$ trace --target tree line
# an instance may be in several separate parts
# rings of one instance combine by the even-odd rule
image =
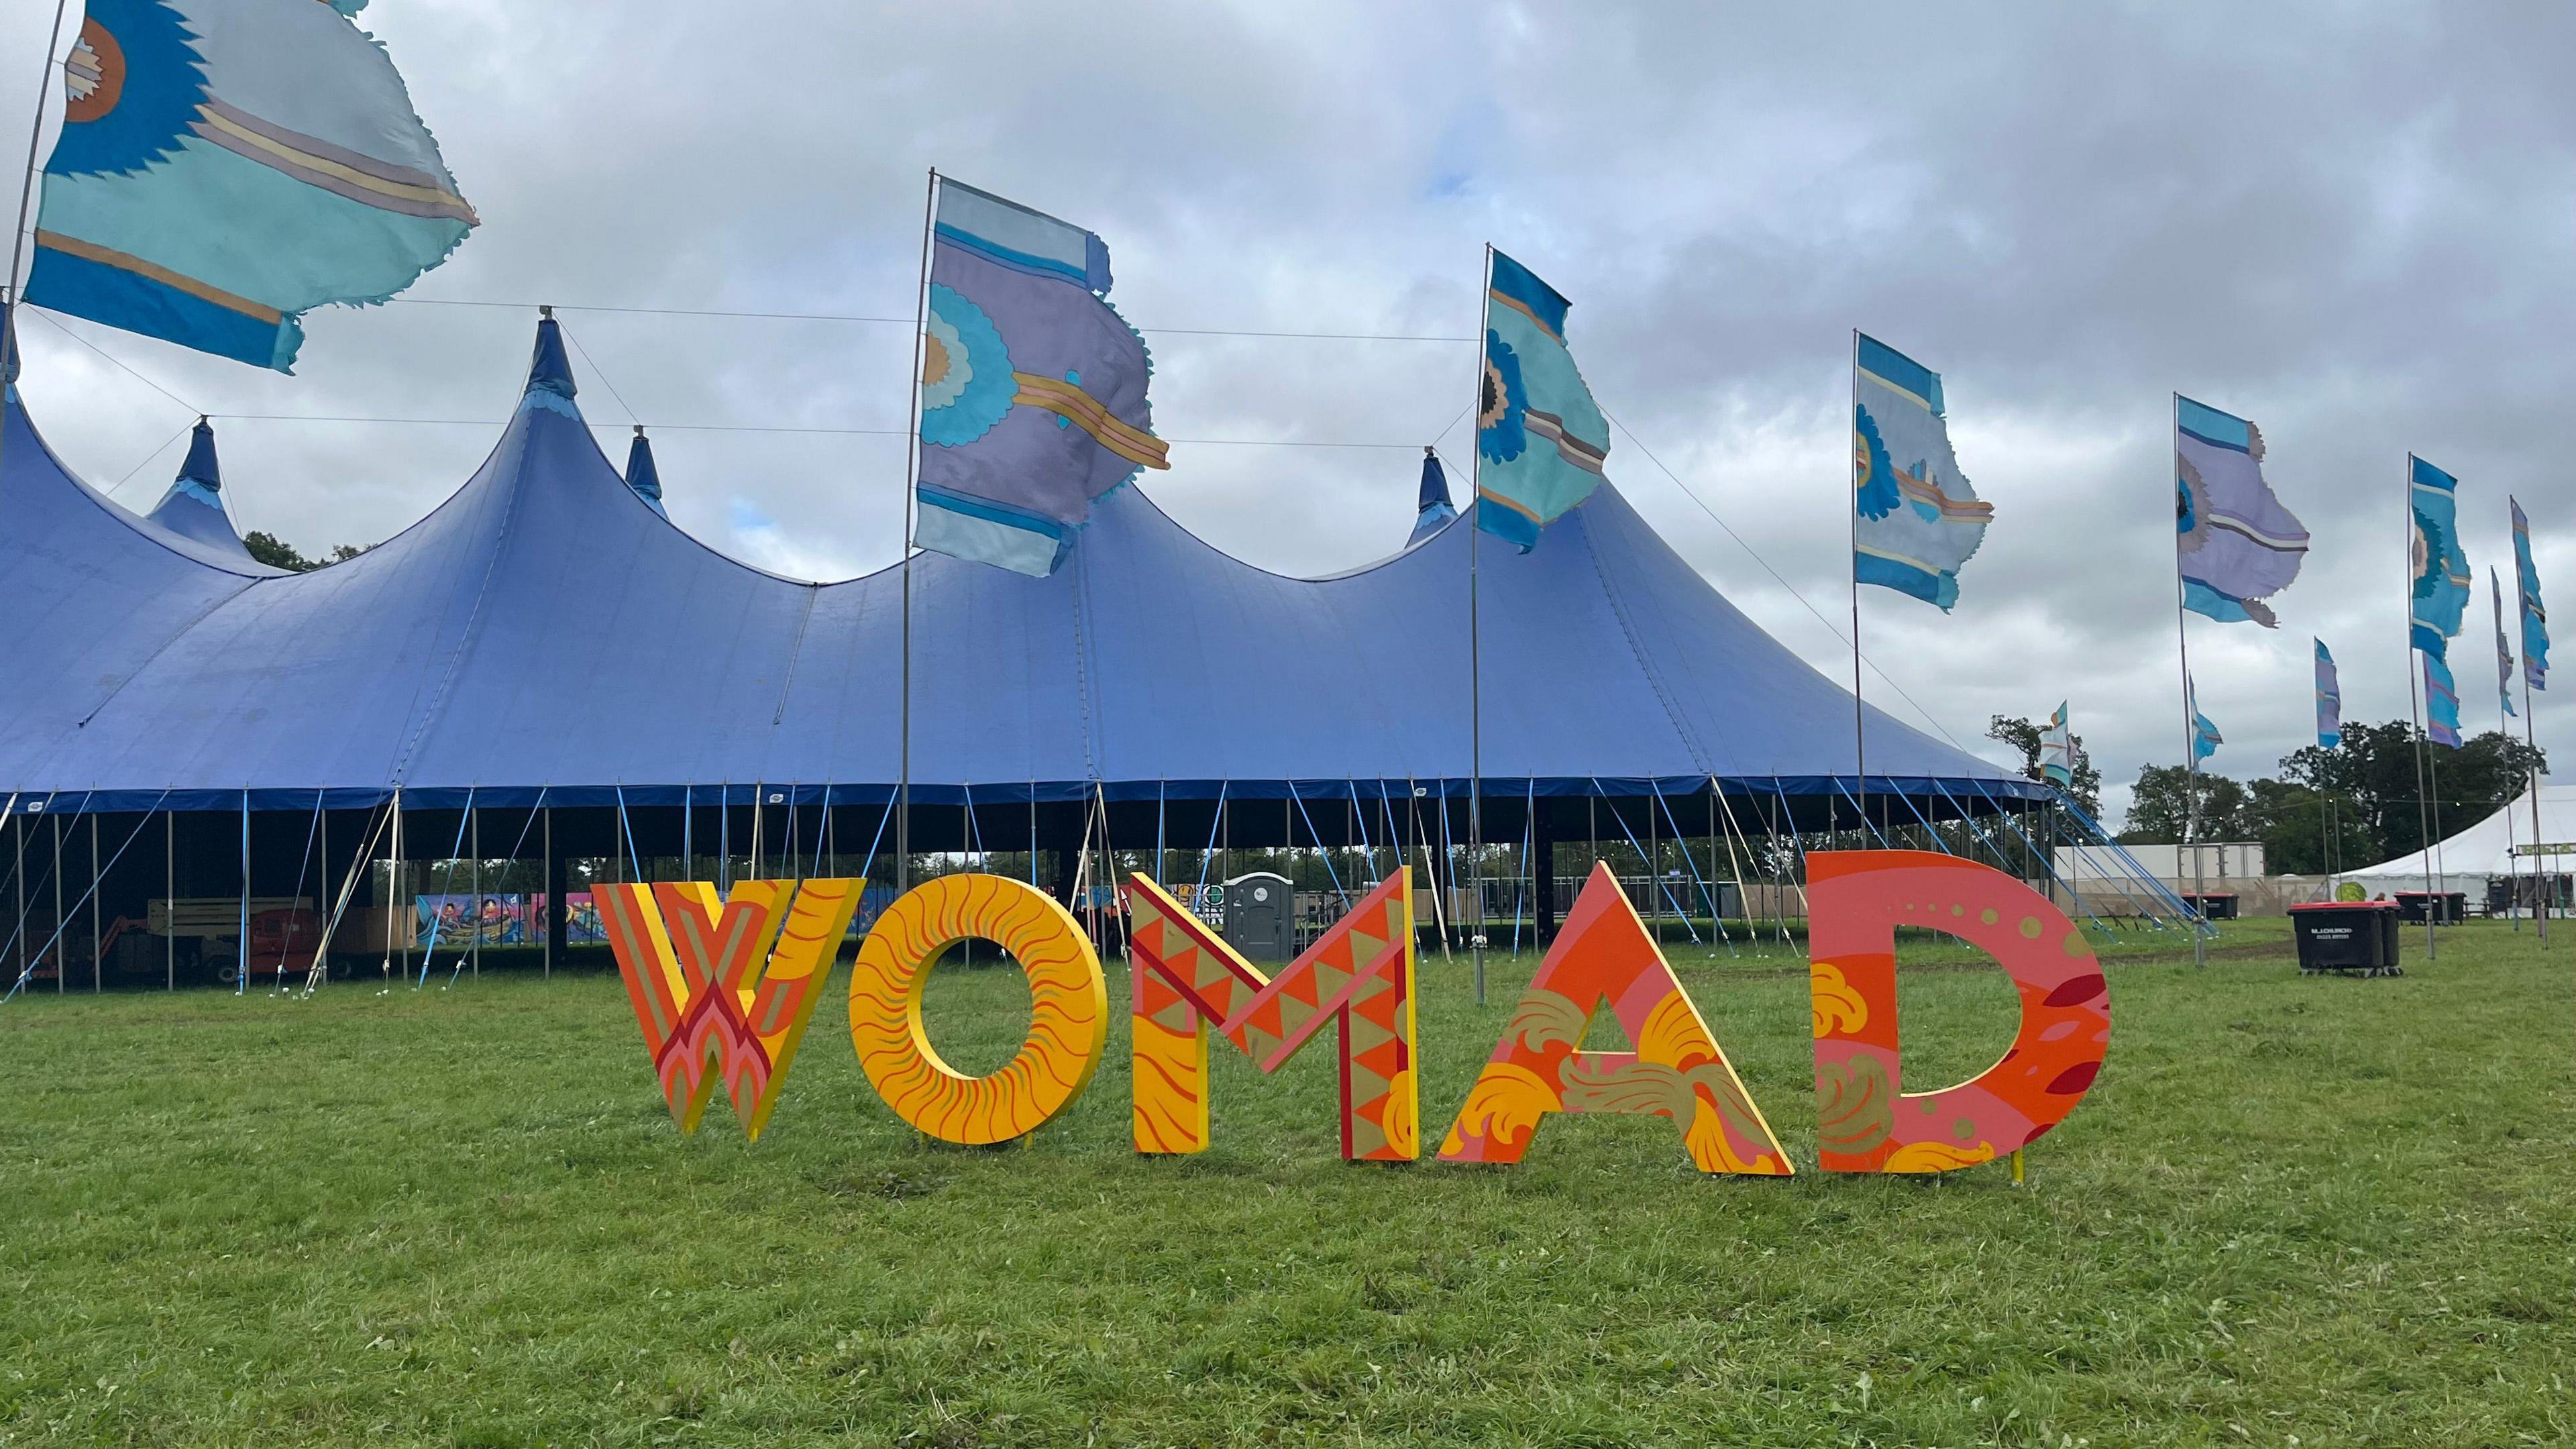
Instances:
[[[2535,774],[2546,774],[2545,752],[2498,730],[2472,737],[2455,749],[2432,744],[2407,720],[2373,725],[2346,723],[2336,747],[2306,746],[2281,759],[2276,776],[2246,780],[2174,766],[2142,765],[2120,841],[2129,844],[2181,843],[2198,789],[2198,841],[2262,843],[2273,873],[2314,874],[2364,867],[2412,853],[2488,817],[2524,793]],[[2026,777],[2041,780],[2040,745],[2044,722],[1996,715],[1987,734],[2021,752]],[[2100,779],[2076,736],[2074,799],[2098,816]],[[2424,773],[2418,776],[2418,740]]]

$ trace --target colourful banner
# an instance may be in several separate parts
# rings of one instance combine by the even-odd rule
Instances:
[[[1112,283],[1106,244],[1087,230],[944,178],[938,185],[920,396],[918,506],[913,542],[920,547],[1042,578],[1068,556],[1094,501],[1131,481],[1145,468],[1168,469],[1167,446],[1151,434],[1150,362],[1142,339],[1105,299]]]
[[[1543,281],[1500,251],[1490,251],[1484,369],[1477,422],[1477,524],[1529,553],[1546,525],[1586,500],[1603,479],[1609,441],[1607,424],[1568,351],[1563,328],[1570,303]]]
[[[2471,582],[2469,561],[2459,537],[2456,509],[2456,478],[2422,459],[2410,457],[2410,507],[2413,521],[2412,584],[2410,611],[2410,642],[2415,649],[2446,660],[2447,640],[2461,634]]]
[[[2426,734],[2434,743],[2455,748],[2462,742],[2458,699],[2454,677],[2445,659],[2438,653],[2421,652],[2425,693]]]
[[[1949,610],[1957,602],[1957,572],[1978,549],[1993,515],[1961,472],[1946,431],[1941,376],[1866,335],[1855,336],[1853,479],[1855,501],[1854,574],[1855,582],[1893,589]]]
[[[383,46],[348,19],[365,0],[92,0],[67,69],[65,122],[45,170],[27,302],[252,364],[290,372],[303,337],[299,315],[325,303],[381,303],[442,262],[476,224]]]
[[[2062,788],[2071,788],[2074,780],[2075,760],[2067,702],[2062,702],[2042,736],[2041,753],[2042,772],[2047,781]]]
[[[2539,580],[2533,556],[2528,521],[2516,500],[2509,498],[2518,575],[2519,610],[2523,644],[2523,670],[2528,689],[2545,690],[2549,639]]]
[[[2309,546],[2309,533],[2272,492],[2261,471],[2266,448],[2259,429],[2252,422],[2176,395],[2177,554],[2186,608],[2222,622],[2253,621],[2265,627],[2278,627],[2277,616],[2265,600],[2295,580]]]

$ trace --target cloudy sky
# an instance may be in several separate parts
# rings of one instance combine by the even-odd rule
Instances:
[[[2203,706],[2228,736],[2216,767],[2265,774],[2310,731],[2309,636],[2340,658],[2348,718],[2405,714],[2403,457],[2412,448],[2459,475],[2472,562],[2510,564],[2505,495],[2533,514],[2545,580],[2576,600],[2571,244],[2576,238],[2576,11],[2544,6],[1819,6],[1131,2],[1089,6],[375,0],[362,19],[390,48],[484,226],[406,305],[313,313],[297,378],[261,373],[78,321],[25,323],[26,395],[56,448],[125,505],[151,506],[197,410],[217,414],[234,514],[307,550],[384,538],[428,511],[475,467],[521,383],[533,316],[523,305],[772,312],[902,321],[762,320],[567,310],[588,414],[618,457],[630,417],[653,426],[673,519],[720,549],[789,574],[833,579],[892,562],[901,540],[901,438],[825,431],[903,428],[925,174],[931,167],[1094,228],[1114,250],[1117,303],[1154,346],[1157,431],[1182,441],[1147,491],[1210,541],[1271,569],[1325,573],[1383,556],[1408,528],[1420,443],[1463,457],[1483,244],[1507,249],[1574,299],[1570,339],[1616,432],[1611,477],[1715,587],[1819,668],[1845,678],[1848,332],[1860,326],[1944,372],[1960,460],[1998,516],[1952,616],[1883,590],[1863,598],[1873,697],[1976,746],[1988,716],[2072,706],[2120,805],[2139,765],[2180,757],[2167,409],[2175,388],[2261,424],[2274,486],[2315,535],[2278,630],[2192,623]],[[0,10],[0,117],[30,116],[48,5]],[[2493,728],[2483,599],[2456,659],[2467,721]],[[2576,751],[2567,710],[2542,707],[2542,745]]]

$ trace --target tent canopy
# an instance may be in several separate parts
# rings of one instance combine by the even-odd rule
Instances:
[[[360,807],[393,794],[418,807],[707,803],[712,800],[885,801],[899,777],[903,570],[818,585],[777,577],[719,554],[663,519],[604,458],[560,378],[534,384],[474,477],[414,526],[355,559],[293,575],[134,518],[80,482],[43,445],[11,392],[0,469],[0,602],[18,635],[0,664],[0,787],[29,805],[95,810]],[[1467,520],[1428,533],[1378,565],[1322,580],[1286,577],[1248,565],[1195,538],[1132,486],[1101,500],[1068,565],[1042,580],[928,553],[912,561],[911,776],[915,801],[1160,800],[1464,796],[1470,771]],[[1489,797],[1741,792],[1829,803],[1852,795],[1852,698],[1764,633],[1667,547],[1613,487],[1604,486],[1526,554],[1481,550],[1483,773]],[[1867,709],[1869,790],[1946,816],[2047,798],[2046,789]]]
[[[2425,890],[2428,870],[2442,891],[2460,891],[2481,897],[2488,879],[2535,871],[2553,873],[2576,870],[2576,853],[2535,861],[2512,855],[2514,845],[2576,844],[2576,786],[2541,785],[2538,790],[2539,834],[2535,843],[2532,794],[2527,793],[2481,821],[2441,841],[2437,846],[2360,870],[2341,872],[2338,879],[2356,882],[2377,894]]]

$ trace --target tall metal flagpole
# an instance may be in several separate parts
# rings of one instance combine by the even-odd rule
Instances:
[[[1484,284],[1481,295],[1474,405],[1478,427],[1472,430],[1470,536],[1471,732],[1471,802],[1469,840],[1476,900],[1475,933],[1472,940],[1475,999],[1479,1008],[1487,1004],[1485,922],[1481,845],[1481,659],[1479,583],[1482,448],[1474,433],[1481,433],[1486,367],[1483,341],[1490,327],[1493,247],[1488,242],[1484,249]]]
[[[2178,526],[2175,537],[2177,632],[2181,668],[2186,770],[2186,793],[2183,841],[2192,856],[2194,887],[2193,937],[2195,966],[2206,966],[2206,905],[2200,853],[2196,840],[2200,798],[2197,786],[2197,714],[2188,661],[2187,611],[2182,569],[2181,533]],[[2168,472],[2173,487],[2179,487],[2178,452],[2179,420],[2179,393],[2171,393],[2171,424]]]
[[[1851,465],[1852,475],[1846,503],[1851,551],[1848,561],[1851,572],[1850,606],[1852,630],[1854,715],[1857,807],[1864,833],[1868,830],[1864,708],[1862,698],[1863,662],[1857,570],[1857,490],[1861,480],[1857,474],[1861,465],[1856,448]],[[1856,328],[1852,329],[1851,377],[1852,405],[1851,428],[1857,434],[1858,396],[1858,343],[1861,335]]]
[[[2403,519],[2406,531],[2405,580],[2407,647],[2406,659],[2410,693],[2410,720],[2414,729],[2415,782],[2418,790],[2419,828],[2426,873],[2426,914],[2428,959],[2437,959],[2432,872],[2433,850],[2425,776],[2425,751],[2421,673],[2412,639],[2413,626],[2412,601],[2415,572],[2414,552],[2416,540],[2412,496],[2415,455],[2408,453],[2406,462]]]
[[[909,382],[911,424],[908,429],[901,576],[901,651],[899,725],[899,775],[895,806],[896,895],[908,892],[911,861],[909,843],[910,724],[911,712],[912,561],[920,455],[919,425],[921,412],[924,339],[935,220],[940,177],[934,167],[928,173],[911,370]]]

